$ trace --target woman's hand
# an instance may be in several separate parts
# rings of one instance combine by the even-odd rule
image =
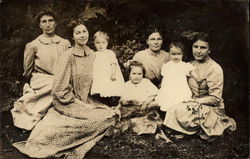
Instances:
[[[183,101],[183,103],[187,103],[195,106],[200,106],[202,104],[200,103],[195,99],[190,99],[192,100]]]

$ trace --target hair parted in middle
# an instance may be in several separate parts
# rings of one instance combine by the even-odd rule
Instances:
[[[82,20],[80,19],[71,19],[71,20],[67,25],[67,31],[71,37],[72,35],[73,37],[73,32],[75,27],[79,25],[83,25],[86,26],[87,29],[86,23]]]
[[[55,13],[51,10],[47,9],[48,10],[42,10],[37,14],[35,18],[36,20],[36,25],[39,26],[41,18],[46,15],[46,16],[50,16],[53,17],[54,21],[57,22],[57,17]]]
[[[162,35],[163,37],[161,29],[160,29],[156,27],[151,27],[153,26],[149,27],[146,29],[146,34],[145,35],[147,40],[149,36],[153,33],[159,33],[161,37]]]

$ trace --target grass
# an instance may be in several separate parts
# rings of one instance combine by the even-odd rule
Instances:
[[[197,136],[188,136],[182,139],[176,140],[172,143],[167,143],[163,140],[160,139],[156,140],[154,134],[150,135],[137,135],[130,130],[125,131],[125,132],[111,136],[106,136],[99,142],[87,153],[86,158],[89,159],[102,159],[106,158],[111,159],[135,159],[133,158],[142,159],[152,159],[156,158],[161,159],[184,158],[187,159],[192,158],[201,159],[205,158],[209,159],[220,158],[224,159],[227,158],[240,158],[240,159],[249,157],[249,147],[248,124],[247,118],[243,118],[242,116],[237,119],[237,127],[236,131],[232,132],[227,132],[221,137],[220,137],[215,141],[210,143],[201,139]],[[10,113],[5,111],[1,113],[1,131],[1,155],[2,159],[29,159],[29,157],[25,156],[20,153],[14,148],[12,147],[11,142],[19,141],[28,137],[28,133],[24,133],[18,129],[15,128],[12,123],[12,119]]]

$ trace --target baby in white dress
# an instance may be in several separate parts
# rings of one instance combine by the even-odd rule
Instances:
[[[172,42],[169,47],[170,61],[163,65],[161,73],[163,77],[161,85],[161,87],[155,99],[156,103],[160,106],[161,111],[166,111],[171,107],[184,101],[186,101],[191,100],[192,96],[192,93],[188,84],[187,79],[188,76],[191,76],[199,81],[199,79],[198,75],[194,72],[195,68],[191,63],[182,62],[184,50],[184,46],[182,43],[178,42]]]
[[[120,97],[121,95],[122,87],[124,83],[123,75],[122,74],[115,53],[111,50],[107,49],[109,38],[109,36],[104,32],[99,31],[95,33],[94,38],[94,43],[97,51],[95,52],[96,56],[94,63],[93,70],[93,81],[91,91],[91,95],[98,95],[101,97]]]

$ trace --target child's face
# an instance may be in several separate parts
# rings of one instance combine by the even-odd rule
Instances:
[[[99,51],[105,51],[106,50],[108,45],[108,41],[103,37],[96,37],[95,41],[94,42],[95,46],[98,52]]]
[[[131,68],[130,75],[130,79],[132,83],[136,84],[140,83],[141,79],[142,81],[143,75],[143,71],[141,67],[134,66]]]
[[[183,53],[181,49],[177,47],[173,46],[174,47],[171,47],[169,51],[170,55],[171,56],[169,56],[171,61],[178,63],[178,62],[182,61],[183,55]]]

